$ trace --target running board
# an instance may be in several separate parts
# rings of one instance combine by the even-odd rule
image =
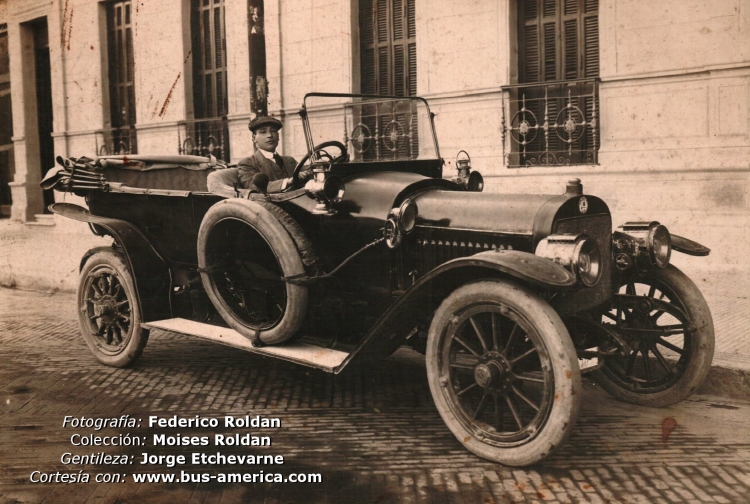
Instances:
[[[323,370],[330,373],[338,373],[349,354],[341,351],[298,342],[282,345],[253,347],[250,341],[235,330],[180,318],[173,318],[164,320],[142,323],[142,327],[149,329],[158,329],[201,338],[262,355],[268,356]]]

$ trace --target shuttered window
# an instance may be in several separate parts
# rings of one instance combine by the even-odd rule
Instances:
[[[126,0],[107,4],[109,77],[110,89],[110,116],[113,128],[118,128],[134,126],[136,122],[135,105],[134,64],[132,29],[132,11],[131,0]]]
[[[179,122],[179,153],[204,156],[213,155],[221,159],[230,160],[230,152],[227,115],[228,111],[227,82],[227,60],[225,22],[225,0],[191,0],[191,25],[193,76],[193,119]]]
[[[510,151],[507,158],[508,166],[594,164],[598,162],[599,115],[598,92],[599,60],[598,0],[517,0],[519,67],[519,83],[507,86],[509,105],[504,132],[510,139]]]
[[[7,24],[3,22],[0,26],[0,218],[10,216],[10,206],[12,202],[10,188],[8,183],[13,180],[15,171],[14,166],[12,134],[13,130],[10,87],[10,73],[8,43]]]
[[[109,124],[105,124],[105,128],[96,131],[96,147],[98,155],[121,154],[133,154],[137,153],[136,122],[136,107],[134,71],[133,27],[135,23],[132,0],[119,0],[106,3],[107,31],[107,43],[109,94]]]
[[[225,116],[227,112],[227,69],[224,0],[191,0],[192,13],[191,17],[192,29],[192,48],[194,84],[194,112],[196,118],[215,118]]]
[[[417,83],[416,78],[416,43],[415,0],[360,0],[361,73],[361,91],[365,94],[404,96],[415,96]]]
[[[519,58],[520,82],[527,83],[595,78],[599,76],[598,0],[519,0],[518,8],[519,30]]]

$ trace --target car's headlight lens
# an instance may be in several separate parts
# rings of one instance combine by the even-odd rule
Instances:
[[[669,232],[665,226],[661,225],[650,227],[647,239],[647,244],[650,258],[653,264],[660,268],[665,268],[669,263],[671,252],[671,237]]]
[[[536,255],[550,259],[563,266],[574,274],[584,286],[591,287],[597,284],[602,274],[602,259],[599,247],[596,241],[583,235],[567,234],[551,235],[540,241],[536,249]]]
[[[600,250],[597,243],[593,240],[589,239],[583,239],[577,243],[574,259],[577,270],[576,272],[579,279],[583,284],[589,287],[596,285],[601,275],[602,267]]]
[[[411,232],[415,225],[418,212],[417,204],[412,199],[406,199],[400,206],[397,212],[397,220],[399,229],[403,234],[407,234]]]

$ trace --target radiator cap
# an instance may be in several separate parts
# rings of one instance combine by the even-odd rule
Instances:
[[[573,178],[568,181],[565,194],[570,195],[583,195],[583,189],[580,178]]]

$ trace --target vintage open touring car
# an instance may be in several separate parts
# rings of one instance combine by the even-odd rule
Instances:
[[[291,136],[307,146],[288,191],[277,193],[252,192],[238,185],[237,169],[209,156],[117,156],[58,159],[60,167],[50,171],[42,185],[84,196],[89,209],[67,203],[52,204],[52,212],[87,223],[95,234],[112,236],[113,246],[90,250],[82,259],[77,309],[84,339],[98,360],[109,366],[127,366],[139,357],[153,328],[206,338],[253,352],[337,373],[354,360],[386,357],[405,344],[425,353],[428,382],[438,411],[457,439],[476,455],[517,467],[538,462],[566,440],[574,426],[581,398],[581,372],[592,372],[603,388],[620,400],[653,407],[673,404],[693,393],[706,377],[714,352],[712,316],[696,285],[670,263],[671,251],[706,256],[708,248],[672,233],[657,222],[627,222],[613,230],[609,209],[603,200],[585,193],[575,178],[557,195],[484,193],[482,176],[471,169],[469,156],[460,152],[456,174],[444,174],[433,118],[425,99],[313,93],[307,95]],[[302,184],[300,171],[312,170],[314,178]]]

